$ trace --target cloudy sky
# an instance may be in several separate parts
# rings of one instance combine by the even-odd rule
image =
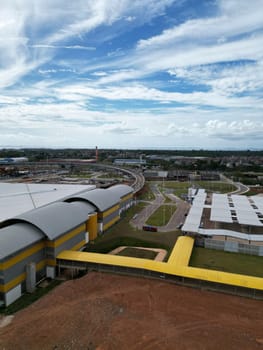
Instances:
[[[263,0],[61,0],[0,0],[0,147],[64,147],[139,148],[263,149]]]

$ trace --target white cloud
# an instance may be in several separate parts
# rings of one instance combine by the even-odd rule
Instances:
[[[55,53],[51,49],[57,50],[61,49],[94,51],[96,47],[78,44],[74,45],[65,43],[69,38],[78,37],[81,43],[82,36],[86,34],[100,26],[110,26],[122,17],[133,19],[139,14],[149,8],[147,17],[143,21],[150,21],[152,17],[157,16],[160,10],[163,10],[174,1],[166,0],[160,2],[156,0],[147,1],[111,0],[113,1],[101,0],[94,1],[92,0],[77,0],[72,4],[65,6],[64,0],[41,0],[37,1],[29,0],[9,0],[11,1],[1,3],[0,22],[1,29],[0,34],[0,48],[1,52],[0,63],[0,73],[1,87],[9,86],[16,83],[22,77],[33,70],[51,59]]]
[[[232,95],[244,92],[251,92],[259,90],[263,88],[263,61],[256,62],[248,62],[237,64],[228,64],[221,67],[216,64],[214,65],[192,66],[184,68],[177,68],[167,71],[177,79],[185,79],[197,85],[203,84],[211,87],[213,91],[225,95]],[[176,83],[179,80],[172,80]]]
[[[188,20],[147,39],[139,40],[137,46],[121,41],[112,45],[118,34],[123,41],[127,30],[151,21],[156,16],[161,16],[173,0],[143,0],[76,0],[66,7],[64,0],[12,0],[1,3],[0,22],[0,139],[2,144],[64,147],[70,144],[76,147],[97,145],[98,134],[106,147],[117,141],[123,147],[138,145],[151,146],[182,146],[186,142],[194,147],[203,147],[205,140],[208,146],[219,144],[224,140],[242,145],[242,140],[251,146],[262,145],[263,33],[262,10],[263,1],[257,0],[252,2],[228,0],[217,1],[217,12],[211,17]],[[28,73],[30,80],[22,79]],[[21,83],[11,88],[17,82]]]
[[[86,50],[90,51],[97,50],[95,49],[97,48],[93,47],[78,45],[70,45],[64,46],[58,45],[40,44],[35,44],[33,45],[29,45],[30,47],[35,48],[39,48],[56,49],[65,49],[82,50]]]
[[[161,47],[183,43],[186,46],[193,43],[194,40],[198,40],[198,44],[212,44],[219,40],[224,42],[234,36],[250,33],[251,31],[262,30],[263,27],[261,10],[263,5],[262,0],[257,0],[253,1],[253,6],[247,2],[231,1],[226,0],[224,1],[218,1],[220,11],[220,15],[210,18],[205,18],[189,20],[180,25],[167,30],[164,30],[162,34],[144,40],[140,40],[138,44],[138,49],[158,49]]]
[[[206,132],[211,136],[216,137],[220,139],[234,140],[241,139],[250,139],[251,143],[251,138],[261,140],[263,131],[263,122],[256,122],[246,119],[244,120],[234,120],[230,121],[222,120],[210,120],[206,123],[205,128]]]
[[[190,93],[170,92],[163,91],[138,84],[115,86],[104,88],[93,87],[92,84],[82,83],[84,84],[77,84],[54,88],[54,93],[58,98],[73,101],[82,101],[89,100],[93,98],[103,98],[107,100],[117,101],[120,100],[134,100],[168,102],[191,104],[203,106],[211,106],[225,108],[233,107],[234,108],[247,107],[247,108],[252,106],[259,108],[263,107],[260,99],[247,96],[241,98],[225,96],[219,92],[194,92]]]

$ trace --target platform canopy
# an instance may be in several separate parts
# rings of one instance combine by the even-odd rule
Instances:
[[[249,197],[241,195],[233,195],[217,194],[213,194],[212,199],[211,213],[210,220],[215,221],[229,223],[238,223],[244,225],[259,226],[263,226],[263,197],[255,196]]]

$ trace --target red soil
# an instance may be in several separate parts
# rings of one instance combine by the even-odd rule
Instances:
[[[263,303],[260,301],[188,288],[160,281],[92,272],[80,279],[65,282],[47,295],[30,306],[16,314],[11,324],[0,329],[0,350],[62,349],[132,350],[167,349],[175,350],[190,349],[221,349],[263,349]]]

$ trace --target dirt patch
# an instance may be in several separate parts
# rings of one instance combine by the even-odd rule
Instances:
[[[14,317],[13,315],[8,315],[10,316],[0,316],[0,328],[4,328],[5,327],[11,323]]]
[[[69,349],[109,350],[122,349],[136,350],[145,349],[178,349],[214,349],[262,349],[263,309],[261,301],[248,299],[183,287],[161,281],[93,272],[80,279],[65,282],[26,309],[17,313],[12,323],[0,329],[0,349],[10,350]]]

